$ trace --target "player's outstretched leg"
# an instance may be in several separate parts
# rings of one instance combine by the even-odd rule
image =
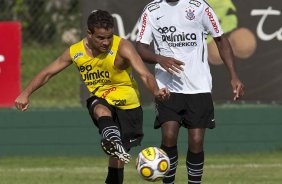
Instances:
[[[130,154],[128,154],[125,150],[122,145],[113,140],[106,138],[105,138],[101,140],[101,145],[104,152],[109,155],[118,158],[120,160],[126,162],[124,163],[129,163],[131,158]]]
[[[127,163],[130,161],[131,157],[125,150],[122,144],[121,135],[119,127],[116,122],[113,121],[112,117],[107,116],[103,116],[98,119],[99,131],[101,134],[102,139],[101,140],[101,145],[104,152],[109,155],[119,159],[124,162]]]

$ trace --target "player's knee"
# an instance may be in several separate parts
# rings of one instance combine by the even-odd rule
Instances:
[[[105,106],[103,105],[98,104],[100,105],[98,105],[94,108],[94,112],[93,113],[96,119],[99,119],[100,117],[107,116],[111,117],[112,115],[111,111]]]
[[[190,143],[192,143],[198,145],[203,144],[204,138],[204,134],[200,133],[191,133],[191,131],[188,137],[189,144]]]
[[[189,150],[194,153],[198,153],[203,151],[203,137],[199,136],[192,136],[194,137],[189,137]]]
[[[202,141],[189,141],[189,146],[188,146],[190,151],[192,151],[190,152],[197,154],[195,153],[199,153],[203,151],[203,145]]]
[[[167,133],[165,133],[162,138],[163,141],[162,141],[164,145],[169,146],[167,147],[175,146],[177,143],[177,135],[173,134],[169,132]]]

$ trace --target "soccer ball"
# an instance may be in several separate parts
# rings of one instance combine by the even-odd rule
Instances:
[[[169,170],[170,166],[170,161],[167,155],[162,149],[155,147],[149,147],[147,148],[142,150],[138,155],[136,159],[136,168],[139,175],[144,179],[151,182],[160,180],[166,175]]]

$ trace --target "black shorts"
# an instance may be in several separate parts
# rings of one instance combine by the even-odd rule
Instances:
[[[144,134],[143,133],[143,111],[141,106],[137,107],[138,108],[124,110],[116,108],[116,107],[111,105],[104,99],[93,96],[88,99],[87,100],[87,107],[89,111],[89,113],[96,127],[98,127],[97,121],[94,117],[93,112],[94,108],[97,104],[101,104],[107,107],[108,107],[112,114],[113,119],[118,125],[120,129],[121,133],[121,138],[123,145],[125,149],[130,150],[130,148],[141,144],[142,139]]]
[[[177,121],[183,126],[187,128],[211,128],[211,129],[215,127],[214,113],[214,109],[212,97],[210,93],[190,94],[172,93],[169,99],[165,101],[160,101],[156,98],[156,118],[154,128],[160,128],[162,123],[169,121]]]

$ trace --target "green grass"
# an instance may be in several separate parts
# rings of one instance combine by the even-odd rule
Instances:
[[[105,157],[2,157],[0,160],[0,172],[1,184],[91,184],[97,184],[104,183],[104,179],[107,171],[107,161]],[[230,155],[219,154],[221,155],[212,155],[206,154],[206,160],[203,180],[202,184],[281,184],[282,178],[282,152],[272,152],[274,153],[252,154]],[[148,183],[140,178],[135,171],[134,160],[126,166],[124,184],[135,184]],[[187,182],[185,163],[185,156],[180,157],[176,178],[176,184],[186,184]]]
[[[77,107],[81,106],[79,97],[80,77],[78,72],[74,65],[72,65],[57,75],[52,78],[48,83],[33,94],[30,99],[32,107]],[[42,46],[35,44],[25,45],[22,48],[21,77],[22,75],[22,88],[26,87],[30,80],[42,69],[49,64],[59,56],[60,56],[67,47],[63,45],[52,45]]]

